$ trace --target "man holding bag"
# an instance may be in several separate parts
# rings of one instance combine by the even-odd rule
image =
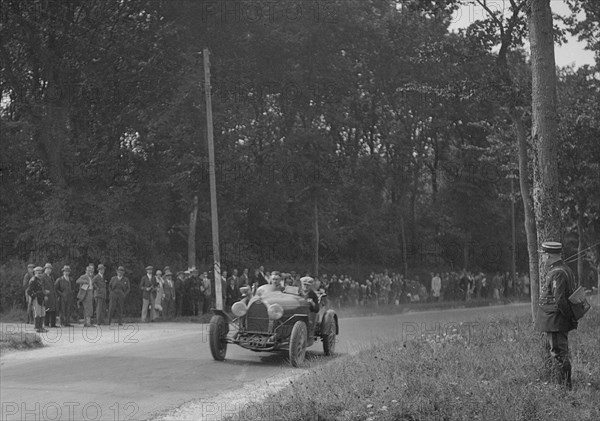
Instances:
[[[577,329],[577,322],[570,305],[568,298],[575,290],[574,274],[561,258],[562,244],[558,242],[544,242],[540,251],[540,256],[548,271],[545,278],[541,284],[541,291],[534,329],[546,333],[546,344],[551,357],[557,361],[560,367],[560,382],[570,390],[572,386],[571,377],[571,366],[568,343],[568,334],[570,330]]]

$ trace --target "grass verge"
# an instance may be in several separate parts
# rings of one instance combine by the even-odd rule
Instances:
[[[479,333],[470,326],[457,326],[449,332],[430,332],[409,342],[397,341],[379,344],[353,355],[337,358],[329,364],[315,364],[306,375],[290,382],[289,386],[259,403],[251,403],[253,416],[260,414],[260,419],[281,420],[390,420],[545,420],[600,420],[600,311],[595,305],[581,323],[578,330],[569,334],[573,366],[573,390],[569,392],[553,383],[553,371],[548,364],[541,334],[533,331],[528,317],[496,320],[493,333],[488,329]]]
[[[17,332],[15,333],[0,332],[0,355],[8,351],[40,348],[44,346],[44,345],[40,336],[34,333]]]

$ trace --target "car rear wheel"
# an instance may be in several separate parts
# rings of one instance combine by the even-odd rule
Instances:
[[[209,342],[211,353],[214,359],[218,361],[222,361],[225,359],[227,348],[227,343],[226,338],[228,329],[227,323],[224,317],[220,315],[214,315],[211,319],[209,327]]]
[[[323,323],[322,335],[323,347],[324,354],[327,356],[331,356],[335,353],[336,337],[336,328],[335,319],[332,317],[326,317]]]
[[[307,331],[306,324],[301,321],[296,321],[293,327],[292,332],[290,337],[289,352],[289,356],[290,362],[292,366],[297,367],[301,365],[305,360],[307,337]]]

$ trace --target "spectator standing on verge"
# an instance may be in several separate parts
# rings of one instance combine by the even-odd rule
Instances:
[[[34,313],[34,325],[37,333],[48,332],[43,326],[43,319],[45,316],[45,302],[50,291],[44,289],[43,284],[43,268],[39,266],[33,269],[34,273],[34,277],[29,282],[27,292],[28,296],[32,298],[32,305]]]
[[[112,278],[109,284],[109,306],[108,323],[110,326],[114,311],[117,311],[118,320],[118,324],[122,326],[122,317],[125,300],[130,291],[130,283],[127,277],[124,276],[125,270],[123,266],[119,266],[117,270],[117,275]]]
[[[66,264],[62,269],[63,275],[55,281],[55,288],[59,300],[60,318],[60,325],[67,327],[71,326],[71,314],[73,303],[73,293],[70,276],[71,268]]]
[[[30,280],[34,277],[34,269],[35,265],[31,263],[27,265],[27,271],[24,275],[22,283],[27,307],[26,306],[27,316],[27,324],[32,323],[34,320],[32,302],[32,297],[27,294],[27,289],[29,288],[29,284]]]
[[[155,313],[154,304],[156,297],[156,279],[153,275],[153,267],[148,265],[145,269],[147,273],[141,279],[140,284],[140,288],[142,292],[142,297],[141,322],[147,322],[148,309],[150,311],[150,321],[153,322],[156,316]]]
[[[211,305],[212,297],[212,285],[207,272],[204,272],[201,279],[204,292],[202,307],[202,314],[207,314],[209,309]]]
[[[102,264],[98,264],[98,273],[93,277],[94,298],[96,309],[96,319],[97,325],[103,325],[105,322],[105,303],[107,295],[105,279],[104,280],[105,266]]]
[[[185,291],[185,273],[182,271],[178,271],[175,283],[175,303],[176,309],[175,316],[183,316],[183,306]]]
[[[93,286],[94,266],[91,262],[87,267],[85,273],[75,282],[79,285],[79,289],[77,297],[78,305],[83,304],[84,327],[92,327],[91,319],[93,315]]]
[[[155,279],[156,277],[156,292],[155,305],[154,305],[157,316],[162,314],[163,308],[162,303],[164,296],[164,280],[162,276],[163,272],[157,269]]]
[[[172,278],[172,272],[169,270],[165,270],[165,278],[163,286],[164,295],[163,296],[163,315],[167,317],[172,317],[173,313],[175,297],[175,293],[174,286]]]
[[[52,266],[50,263],[46,263],[44,267],[44,271],[43,282],[44,289],[49,291],[45,305],[46,305],[45,326],[56,327],[56,321],[57,299],[55,288],[55,281],[52,275]]]

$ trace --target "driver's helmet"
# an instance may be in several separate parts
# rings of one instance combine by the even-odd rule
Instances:
[[[305,276],[300,279],[300,282],[303,290],[306,291],[307,291],[312,288],[313,283],[314,285],[314,280],[313,278],[309,276]]]

